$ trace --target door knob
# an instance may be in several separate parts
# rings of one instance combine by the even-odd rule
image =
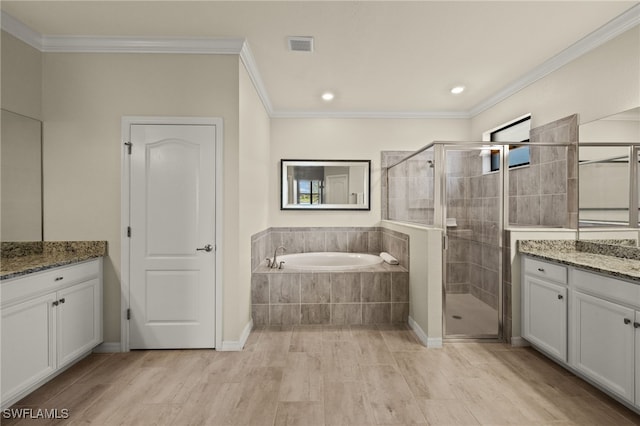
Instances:
[[[210,244],[208,244],[201,248],[197,248],[196,250],[198,251],[202,251],[211,252],[213,250],[213,246]]]

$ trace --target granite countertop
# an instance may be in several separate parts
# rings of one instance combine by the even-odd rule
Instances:
[[[44,242],[3,242],[1,246],[0,275],[0,281],[21,276],[36,272],[81,262],[87,260],[107,255],[107,241],[46,241]]]
[[[518,252],[544,260],[554,261],[563,264],[628,280],[637,281],[640,285],[640,248],[636,247],[634,240],[602,240],[590,241],[558,240],[519,240],[518,245]]]

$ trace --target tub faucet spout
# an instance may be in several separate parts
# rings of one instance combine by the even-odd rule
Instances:
[[[286,248],[283,246],[279,246],[274,250],[274,254],[273,257],[268,265],[268,267],[276,269],[280,269],[282,268],[281,264],[278,263],[277,258],[277,254],[278,250],[282,249],[283,252],[286,252]]]

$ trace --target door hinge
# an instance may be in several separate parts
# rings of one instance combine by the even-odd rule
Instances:
[[[126,319],[129,320],[131,319],[131,312],[130,308],[128,308],[126,314]]]
[[[448,250],[448,237],[447,235],[443,235],[443,250]]]
[[[131,228],[129,225],[127,228],[127,237],[129,237],[130,239],[131,235]]]
[[[132,143],[130,142],[126,142],[123,144],[127,147],[127,151],[130,156],[132,152]]]

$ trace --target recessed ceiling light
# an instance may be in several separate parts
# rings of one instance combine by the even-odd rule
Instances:
[[[329,101],[333,100],[335,96],[333,93],[329,92],[326,92],[321,95],[321,96],[324,101]]]
[[[456,95],[461,93],[465,90],[465,86],[458,85],[460,86],[456,86],[451,89],[451,93]]]

